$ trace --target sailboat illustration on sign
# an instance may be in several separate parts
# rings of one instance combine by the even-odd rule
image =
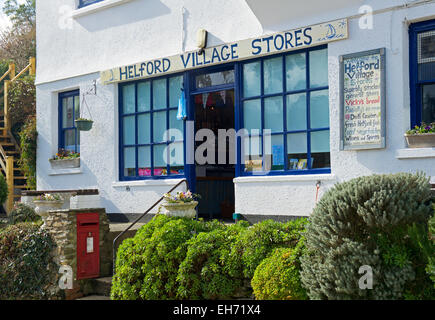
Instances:
[[[328,24],[328,31],[326,35],[327,40],[328,39],[331,39],[335,37],[336,35],[336,30],[332,24]]]

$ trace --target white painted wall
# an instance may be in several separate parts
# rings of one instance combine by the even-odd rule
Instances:
[[[372,4],[376,10],[416,1],[388,0],[379,1],[341,0],[328,1],[330,8],[309,12],[307,2],[323,4],[322,0],[292,1],[276,0],[267,2],[270,8],[263,8],[261,0],[131,0],[109,8],[68,20],[64,12],[75,7],[76,0],[37,0],[37,92],[38,142],[38,189],[63,189],[96,188],[100,190],[102,203],[109,212],[143,212],[176,181],[172,180],[160,181],[118,182],[118,152],[117,85],[97,85],[97,97],[88,96],[87,101],[91,108],[94,124],[92,131],[81,133],[81,169],[73,174],[59,175],[52,172],[48,160],[57,150],[58,92],[79,88],[85,93],[99,77],[99,71],[154,58],[172,55],[194,49],[197,29],[204,28],[210,32],[209,46],[245,39],[276,31],[281,31],[358,14],[359,3]],[[308,215],[315,204],[317,179],[322,181],[320,195],[335,182],[370,174],[422,170],[435,178],[435,157],[397,160],[396,151],[405,147],[404,133],[409,127],[408,22],[435,18],[435,3],[422,6],[390,11],[374,15],[374,30],[360,30],[356,18],[350,19],[350,39],[329,44],[329,68],[332,175],[295,177],[257,177],[236,179],[236,211],[245,214]],[[387,47],[387,148],[383,150],[357,151],[339,151],[339,104],[338,55],[373,49]],[[434,156],[435,150],[428,153]]]

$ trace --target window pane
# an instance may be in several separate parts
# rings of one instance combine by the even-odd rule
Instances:
[[[261,92],[261,77],[260,73],[261,69],[261,62],[253,62],[255,63],[243,64],[243,74],[244,82],[243,80],[244,92],[244,97],[260,96]]]
[[[183,83],[183,76],[176,76],[178,77],[173,77],[169,79],[169,106],[170,108],[174,107],[178,107],[179,100],[181,95],[181,91]]]
[[[418,80],[430,80],[435,79],[435,29],[430,31],[421,33],[418,34],[418,69],[419,73]]]
[[[243,112],[244,122],[244,128],[251,132],[252,129],[256,129],[260,130],[261,128],[261,100],[257,99],[259,100],[253,100],[244,102]]]
[[[76,152],[75,147],[75,134],[76,130],[74,129],[70,129],[72,130],[65,130],[64,133],[64,149]]]
[[[307,155],[307,133],[298,133],[294,134],[287,134],[287,158],[289,170],[303,170],[308,168]]]
[[[133,113],[135,112],[135,86],[136,85],[132,84],[131,85],[127,85],[122,87],[123,103],[123,112],[124,114]]]
[[[67,98],[63,98],[62,101],[62,110],[63,124],[63,128],[69,128],[74,127],[74,118],[73,101],[73,97],[69,97]]]
[[[422,109],[422,121],[428,124],[435,122],[435,84],[430,84],[432,85],[424,85],[423,87],[422,100],[423,98]]]
[[[176,143],[171,143],[169,146],[169,161],[171,168],[171,174],[182,174],[184,171],[184,157],[183,142],[174,142]]]
[[[124,176],[134,176],[136,175],[135,164],[136,163],[135,158],[135,148],[124,148]]]
[[[168,161],[167,148],[166,144],[162,144],[164,145],[156,145],[152,148],[154,148],[154,156],[153,154],[154,162],[154,175],[157,176],[167,175],[167,165]]]
[[[148,81],[146,82],[142,82],[138,84],[138,112],[142,112],[151,110],[150,109],[151,103],[150,86],[150,82]]]
[[[306,88],[306,53],[300,53],[298,54],[293,54],[286,57],[286,69],[287,87],[287,91],[301,90]]]
[[[138,175],[141,176],[151,176],[151,149],[150,145],[145,147],[139,147],[138,150]]]
[[[75,116],[74,120],[80,118],[80,98],[77,94],[75,97],[74,95],[74,118]],[[75,127],[75,122],[74,125]]]
[[[310,87],[315,87],[328,86],[328,52],[327,48],[322,50],[310,51]]]
[[[262,144],[260,136],[253,136],[249,137],[243,137],[243,156],[245,168],[245,171],[251,172],[254,171],[263,171],[262,166]]]
[[[134,116],[130,116],[128,117],[124,117],[123,122],[123,137],[124,145],[134,145],[135,143],[135,118]]]
[[[282,57],[264,60],[264,93],[269,94],[278,93],[283,91],[283,82]]]
[[[283,132],[283,99],[280,95],[279,97],[268,98],[264,100],[264,121],[265,129],[271,129],[272,132]]]
[[[324,128],[329,127],[329,95],[328,90],[324,90],[320,91],[316,91],[311,93],[310,98],[311,99],[310,104],[310,110],[311,128]]]
[[[163,109],[167,107],[166,102],[166,79],[159,79],[161,80],[157,80],[153,81],[153,109],[155,110],[159,109]]]
[[[330,168],[330,134],[328,129],[327,131],[311,132],[311,154],[312,168]]]
[[[276,170],[284,170],[284,140],[283,135],[270,135],[268,136],[264,136],[265,149],[264,154],[265,152],[265,171]]]
[[[150,115],[148,112],[147,114],[143,114],[138,116],[138,144],[148,144],[151,142],[150,135],[151,130],[150,121]]]
[[[176,133],[171,130],[171,133],[172,137],[168,137],[172,140],[183,140],[184,134],[184,121],[182,120],[178,120],[176,116],[177,116],[177,110],[171,110],[169,114],[170,120],[169,118],[169,123],[170,129],[175,129],[178,130]]]
[[[287,130],[289,131],[306,130],[307,128],[306,97],[306,93],[300,93],[302,94],[287,95]]]
[[[156,142],[164,142],[168,139],[167,138],[165,134],[167,129],[166,126],[166,111],[162,111],[164,112],[154,112],[153,115],[153,141]]]
[[[197,88],[201,88],[220,85],[229,84],[231,84],[235,82],[235,75],[234,70],[229,70],[225,71],[212,73],[209,73],[196,76],[196,86]]]

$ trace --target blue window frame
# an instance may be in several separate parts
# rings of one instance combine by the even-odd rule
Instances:
[[[123,84],[119,85],[120,127],[120,180],[136,180],[140,179],[180,177],[184,175],[184,130],[184,121],[177,119],[178,105],[180,96],[183,89],[183,74],[169,77],[156,78],[149,80]],[[177,131],[167,131],[171,129]]]
[[[58,110],[59,118],[59,140],[59,149],[64,149],[80,153],[80,131],[76,129],[75,119],[80,118],[80,93],[78,89],[73,91],[65,92],[59,94],[59,112]]]
[[[98,2],[105,1],[103,0],[79,0],[79,8],[81,8]]]
[[[410,84],[411,106],[411,127],[425,123],[430,123],[435,122],[435,20],[412,24],[409,29],[410,37]]]
[[[240,105],[241,121],[240,126],[248,131],[248,139],[244,139],[244,154],[240,156],[241,163],[240,170],[240,175],[267,174],[274,175],[289,174],[330,173],[329,104],[328,69],[328,52],[325,46],[263,58],[243,63],[241,67],[240,91],[242,96]],[[264,130],[270,130],[270,135]],[[263,139],[269,135],[269,139]]]

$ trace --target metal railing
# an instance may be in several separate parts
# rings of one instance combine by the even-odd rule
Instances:
[[[144,217],[161,202],[164,198],[164,196],[163,196],[157,201],[148,209],[138,218],[126,229],[117,236],[115,238],[113,241],[113,266],[112,268],[113,272],[113,276],[115,275],[116,267],[116,246],[118,239],[122,237],[125,234],[138,222]],[[186,184],[186,190],[190,189],[188,183],[187,179],[184,179],[178,183],[167,192],[167,193],[171,193],[181,185],[184,183]]]

